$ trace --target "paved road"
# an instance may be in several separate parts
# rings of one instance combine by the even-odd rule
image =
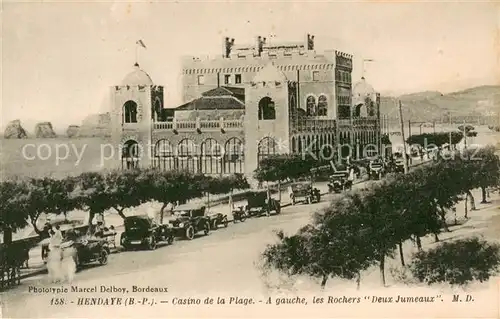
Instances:
[[[165,295],[170,301],[175,296],[205,294],[211,291],[243,294],[248,291],[254,294],[264,288],[259,278],[259,273],[254,265],[267,244],[273,242],[274,230],[278,229],[293,232],[308,222],[313,212],[328,206],[330,201],[337,195],[326,195],[321,203],[308,205],[300,204],[284,208],[281,214],[269,217],[252,218],[242,223],[230,224],[228,228],[222,228],[205,236],[201,235],[192,241],[179,240],[170,246],[163,246],[154,251],[134,251],[111,255],[108,265],[89,267],[78,273],[74,285],[82,287],[92,287],[96,285],[113,285],[130,289],[132,285],[168,287],[170,292]],[[42,287],[55,287],[48,285],[46,275],[25,279],[21,286],[7,292],[2,296],[5,316],[14,318],[49,317],[66,317],[85,316],[90,318],[89,307],[85,308],[71,304],[67,306],[49,306],[50,300],[55,294],[35,294],[28,291],[29,286]],[[121,308],[103,314],[101,308],[92,307],[91,310],[103,316],[118,316],[117,311],[125,311]],[[100,294],[88,293],[86,294],[69,294],[66,299],[76,301],[77,297],[92,297]],[[153,296],[149,293],[137,294],[137,296]]]

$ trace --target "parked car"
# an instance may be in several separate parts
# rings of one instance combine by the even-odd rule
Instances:
[[[245,210],[245,206],[239,206],[238,209],[233,209],[232,211],[233,219],[233,223],[239,222],[243,222],[246,220],[247,216],[247,214]]]
[[[247,201],[248,203],[245,208],[246,215],[250,217],[253,216],[260,216],[264,214],[269,217],[273,210],[276,214],[280,214],[281,210],[281,206],[279,201],[275,199],[271,198],[268,199],[267,191],[260,191],[249,193],[247,196]]]
[[[290,187],[290,196],[293,205],[300,201],[310,204],[314,202],[320,202],[321,196],[319,189],[313,187],[312,182],[304,181],[306,182],[299,182],[293,183]]]
[[[352,188],[352,181],[348,181],[348,172],[346,171],[344,172],[337,172],[330,176],[330,181],[327,185],[330,193],[340,193],[344,191],[345,190],[351,190]]]
[[[390,164],[391,166],[391,171],[395,173],[404,173],[404,159],[402,154],[398,152],[396,152],[393,156]]]
[[[61,248],[64,249],[63,247],[71,247],[75,248],[76,252],[74,259],[77,270],[81,269],[82,266],[93,262],[97,262],[102,265],[107,264],[110,253],[108,242],[104,239],[91,236],[84,235],[82,236],[74,236],[66,238],[64,242],[61,244]],[[47,251],[44,261],[46,263],[46,258],[50,251],[50,247],[46,247]]]
[[[176,206],[173,211],[173,215],[168,219],[175,237],[182,237],[189,240],[193,239],[197,233],[203,231],[205,235],[209,234],[211,227],[211,218],[205,215],[205,206],[202,206],[190,204]]]
[[[220,225],[224,226],[225,228],[228,227],[228,220],[227,215],[216,211],[215,210],[210,208],[206,208],[205,211],[204,215],[209,218],[212,231],[218,229]]]
[[[156,249],[158,242],[166,241],[168,244],[172,244],[174,240],[174,232],[168,224],[162,225],[157,224],[152,218],[146,215],[141,215],[137,216],[127,216],[124,221],[125,231],[121,234],[120,243],[125,250],[129,249],[134,246],[144,246],[151,250]]]
[[[74,258],[77,269],[80,269],[82,265],[94,262],[98,262],[99,264],[103,265],[107,264],[110,251],[107,241],[103,239],[91,237],[89,238],[81,237],[75,241],[73,245],[77,252]]]
[[[377,159],[377,160],[370,161],[369,166],[369,177],[374,180],[381,179],[385,171],[384,168],[384,164],[381,160]]]

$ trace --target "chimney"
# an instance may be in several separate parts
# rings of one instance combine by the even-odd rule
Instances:
[[[224,44],[224,50],[223,55],[225,58],[229,58],[231,53],[232,48],[234,45],[235,40],[234,38],[230,39],[229,37],[225,37]]]
[[[307,33],[307,38],[306,49],[309,50],[314,50],[314,35],[308,34]]]

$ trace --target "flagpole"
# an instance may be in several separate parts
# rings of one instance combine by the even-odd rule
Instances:
[[[135,64],[138,64],[138,48],[139,46],[136,42],[135,51]]]

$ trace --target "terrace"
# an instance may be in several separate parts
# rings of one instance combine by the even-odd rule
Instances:
[[[170,122],[154,122],[154,130],[174,130],[179,132],[204,131],[241,131],[243,128],[243,121],[239,119],[234,119],[226,120],[223,118],[216,120],[201,120],[200,118],[196,118],[196,120],[176,120],[174,117],[174,120]]]

